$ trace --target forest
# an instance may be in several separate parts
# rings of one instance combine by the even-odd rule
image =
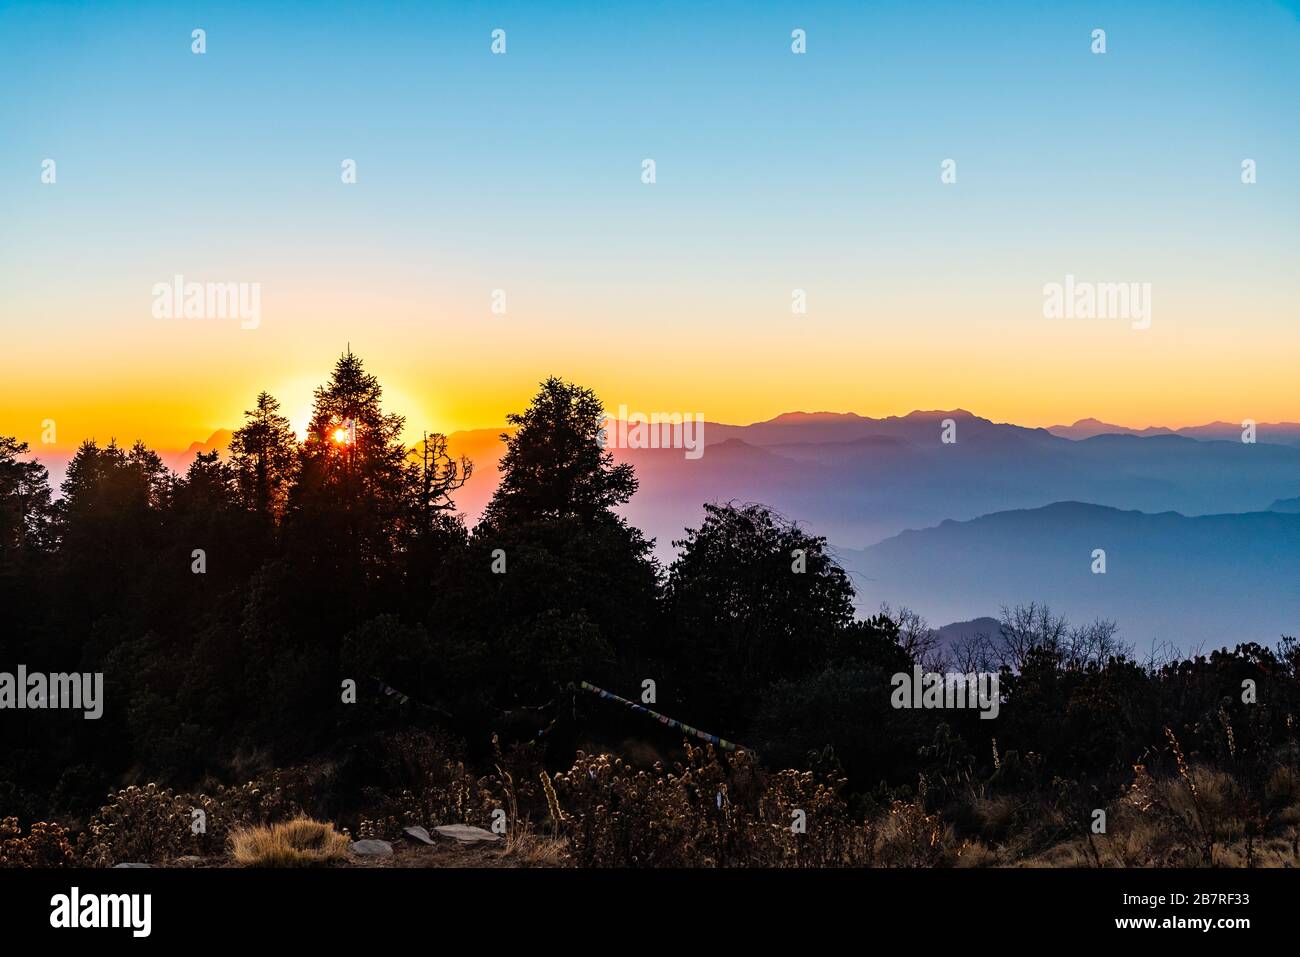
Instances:
[[[312,816],[354,837],[399,838],[404,827],[505,820],[512,862],[566,866],[1300,865],[1300,646],[1284,635],[1273,648],[1223,637],[1219,651],[1138,661],[1107,621],[1070,625],[1041,605],[1004,609],[998,632],[953,648],[908,610],[856,614],[853,585],[824,539],[758,502],[706,502],[665,566],[619,510],[637,492],[638,476],[601,441],[605,407],[592,390],[552,377],[509,422],[499,488],[472,528],[454,498],[474,467],[432,431],[410,448],[404,417],[384,408],[381,383],[348,351],[317,390],[306,437],[298,437],[273,395],[257,395],[226,451],[199,453],[179,476],[143,443],[83,442],[57,492],[27,444],[0,435],[0,672],[103,675],[97,720],[74,710],[0,708],[0,866],[105,865],[127,861],[224,860],[238,830]],[[993,721],[972,710],[895,708],[890,677],[917,667],[993,672],[1000,697]],[[681,723],[669,724],[588,690],[600,688]]]

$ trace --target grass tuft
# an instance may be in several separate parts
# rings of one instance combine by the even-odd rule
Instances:
[[[230,839],[233,857],[238,865],[250,867],[294,867],[317,866],[346,859],[349,841],[346,835],[338,833],[330,823],[319,822],[307,817],[299,817],[292,820],[271,825],[246,828],[233,832]]]

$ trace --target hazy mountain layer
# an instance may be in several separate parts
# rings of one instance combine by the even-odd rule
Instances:
[[[1184,651],[1250,640],[1273,644],[1281,634],[1300,635],[1300,514],[1261,512],[1188,517],[1172,512],[1150,514],[1063,501],[1043,508],[1000,512],[964,522],[946,521],[935,527],[902,533],[864,550],[841,550],[838,557],[853,573],[862,606],[870,608],[882,601],[914,608],[935,624],[998,613],[1000,606],[1039,601],[1077,622],[1099,618],[1117,621],[1125,638],[1145,650],[1154,642],[1168,641]],[[1094,574],[1094,549],[1105,551],[1105,574]]]

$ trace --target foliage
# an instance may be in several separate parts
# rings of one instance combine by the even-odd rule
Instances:
[[[617,511],[636,493],[636,476],[603,446],[603,407],[592,390],[552,377],[510,422],[499,487],[478,527],[466,528],[453,498],[473,469],[434,431],[409,448],[403,418],[385,409],[380,381],[349,351],[317,391],[308,432],[299,442],[273,396],[260,392],[226,453],[200,452],[176,475],[144,444],[82,442],[56,497],[26,444],[0,436],[0,596],[8,614],[0,642],[0,670],[103,672],[107,709],[97,722],[66,712],[23,712],[0,724],[1,859],[24,867],[224,855],[230,833],[310,815],[389,837],[411,824],[488,823],[493,809],[508,808],[512,842],[535,825],[548,829],[542,861],[562,843],[570,861],[604,865],[902,865],[1044,862],[1192,864],[1287,862],[1300,857],[1300,646],[1241,644],[1182,659],[1136,661],[1111,622],[1072,625],[1041,604],[1005,609],[997,631],[952,648],[911,612],[855,616],[852,585],[825,542],[761,504],[708,504],[665,571],[651,557],[652,544]],[[998,673],[1000,716],[892,708],[890,678],[915,666]],[[655,709],[758,750],[715,756],[634,712],[575,696],[581,679],[632,697],[648,675],[659,683]],[[1107,809],[1112,829],[1096,836],[1087,827],[1095,810]],[[795,810],[807,816],[807,832],[789,830]],[[206,831],[192,831],[194,809],[205,812]],[[131,784],[153,778],[177,789]],[[354,680],[356,703],[340,694]]]
[[[28,835],[24,837],[16,817],[7,817],[0,821],[0,867],[29,868],[45,868],[68,867],[75,865],[75,855],[67,830],[57,823],[37,822],[31,825]]]
[[[516,431],[501,435],[507,447],[501,462],[502,479],[483,517],[486,525],[497,526],[540,520],[572,518],[589,523],[609,515],[611,509],[628,501],[638,486],[630,464],[613,464],[613,456],[600,439],[606,418],[602,404],[594,392],[553,377],[546,379],[526,411],[507,416]]]

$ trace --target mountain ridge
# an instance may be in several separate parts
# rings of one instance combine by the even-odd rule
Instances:
[[[906,530],[863,549],[836,549],[841,560],[859,584],[860,608],[884,601],[914,609],[932,621],[965,621],[1015,604],[1046,603],[1075,623],[1100,618],[1115,621],[1126,639],[1137,644],[1166,641],[1184,649],[1232,638],[1271,644],[1284,634],[1300,634],[1300,526],[1300,514],[1265,510],[1188,516],[1173,510],[1152,513],[1064,500],[1037,508],[998,511],[964,521],[946,520],[932,527]]]

